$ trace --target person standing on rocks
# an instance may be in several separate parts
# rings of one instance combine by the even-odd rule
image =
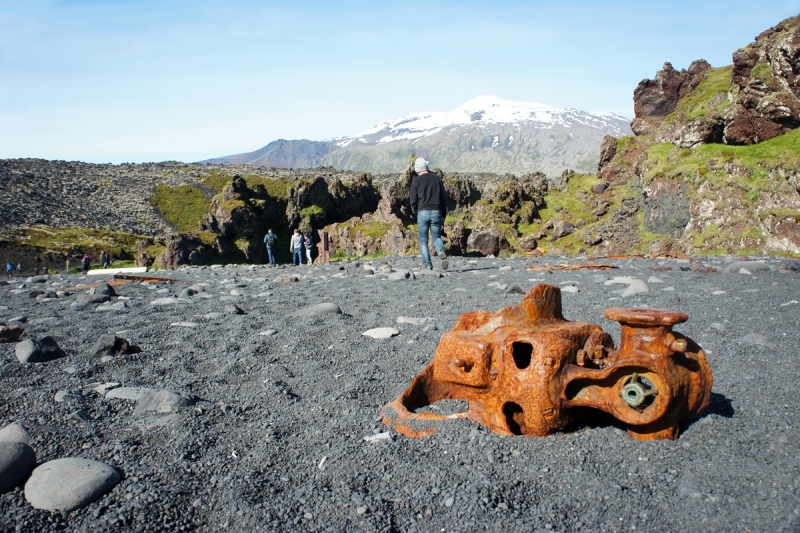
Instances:
[[[89,269],[90,263],[90,259],[88,255],[89,254],[84,254],[84,255],[81,262],[82,266],[82,271],[83,275],[87,275]]]
[[[270,227],[264,239],[268,253],[269,258],[270,266],[273,267],[277,265],[275,256],[278,242],[278,237]]]
[[[304,245],[307,259],[309,267],[313,263],[312,254],[313,246],[313,240],[309,231],[304,236]]]
[[[21,263],[18,263],[17,268],[17,272],[18,276],[21,276],[22,272],[22,268]]]
[[[101,250],[101,257],[100,255],[102,266],[103,264],[103,269],[107,269],[109,265],[109,257],[107,253],[103,250]]]
[[[432,264],[428,247],[428,231],[430,231],[443,270],[448,270],[448,262],[441,237],[447,208],[446,203],[446,194],[442,179],[439,175],[429,171],[427,161],[420,157],[415,160],[414,169],[418,175],[412,182],[410,188],[410,200],[412,211],[417,213],[417,218],[421,252],[423,260],[423,267],[432,270]]]
[[[290,242],[290,252],[293,257],[293,263],[295,266],[303,264],[302,256],[303,246],[303,238],[298,229],[295,229]]]
[[[12,263],[9,262],[7,265],[6,270],[6,277],[8,278],[12,278],[13,276],[13,267]]]

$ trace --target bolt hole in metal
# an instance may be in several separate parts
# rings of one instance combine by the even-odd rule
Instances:
[[[641,376],[637,373],[633,373],[627,380],[620,391],[620,395],[625,402],[631,407],[641,412],[651,405],[652,405],[658,392],[652,382],[646,378]]]
[[[530,365],[532,356],[533,348],[531,344],[522,342],[514,342],[512,345],[512,353],[515,364],[518,369],[525,369]]]
[[[523,435],[522,427],[524,424],[524,413],[521,406],[514,402],[506,402],[503,406],[502,411],[505,416],[509,431],[515,435]]]

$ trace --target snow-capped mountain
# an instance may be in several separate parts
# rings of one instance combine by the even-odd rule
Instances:
[[[483,172],[523,174],[540,170],[550,175],[559,174],[567,169],[585,172],[595,172],[600,145],[605,135],[622,136],[631,134],[628,119],[608,112],[587,112],[569,108],[556,108],[541,103],[509,101],[490,96],[480,96],[451,111],[441,112],[420,112],[382,122],[355,136],[335,138],[324,141],[275,141],[255,152],[210,160],[217,163],[243,163],[279,167],[307,168],[323,165],[348,170],[388,173],[404,171],[411,153],[424,157],[446,172]]]
[[[628,119],[608,112],[586,112],[573,109],[557,108],[534,102],[522,102],[503,100],[493,96],[486,95],[474,98],[454,110],[443,112],[420,112],[382,122],[353,137],[334,140],[339,147],[347,146],[355,141],[367,144],[376,144],[408,140],[414,140],[444,132],[452,132],[461,126],[466,126],[491,130],[495,126],[508,124],[527,125],[541,129],[549,129],[555,126],[572,127],[589,127],[604,131],[615,136],[630,134]]]

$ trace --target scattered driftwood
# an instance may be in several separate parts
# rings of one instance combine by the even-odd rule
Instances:
[[[582,263],[584,264],[570,265],[551,265],[537,266],[529,265],[528,271],[557,270],[577,270],[581,269],[600,270],[607,270],[616,269],[620,268],[611,264],[599,264]]]
[[[153,282],[157,283],[164,282],[173,282],[180,281],[174,279],[166,278],[162,278],[153,276],[145,275],[135,275],[115,274],[114,276],[115,280],[125,280],[134,281]]]

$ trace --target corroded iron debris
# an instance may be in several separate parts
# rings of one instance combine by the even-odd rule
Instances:
[[[620,322],[622,331],[620,347],[616,348],[610,335],[594,324],[568,321],[563,318],[560,288],[539,283],[529,291],[518,305],[504,308],[494,314],[484,310],[461,314],[453,328],[442,337],[433,360],[398,399],[383,407],[384,422],[407,436],[418,437],[435,433],[433,428],[414,429],[426,421],[467,418],[489,427],[495,434],[544,436],[566,428],[573,422],[590,423],[600,409],[626,424],[630,437],[641,440],[676,439],[680,422],[695,417],[708,404],[712,385],[712,371],[701,348],[690,339],[672,330],[673,325],[687,321],[688,315],[677,311],[639,308],[611,308],[604,313],[607,318]],[[415,411],[444,399],[469,401],[469,410],[447,415]]]

